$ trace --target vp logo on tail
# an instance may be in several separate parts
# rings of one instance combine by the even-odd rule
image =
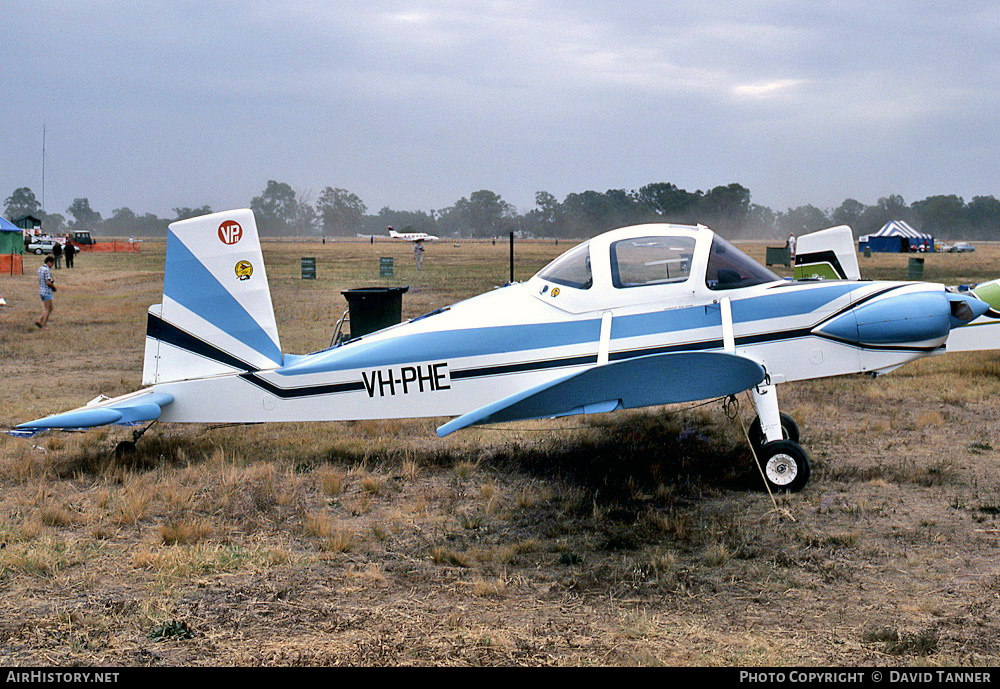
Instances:
[[[243,236],[243,230],[240,224],[232,220],[227,220],[220,224],[218,230],[218,235],[221,241],[227,245],[232,245],[237,243]]]

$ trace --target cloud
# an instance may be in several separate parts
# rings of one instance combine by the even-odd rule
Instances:
[[[806,80],[800,79],[781,79],[751,84],[739,84],[732,87],[732,91],[734,95],[753,98],[768,98],[785,93],[806,82]]]

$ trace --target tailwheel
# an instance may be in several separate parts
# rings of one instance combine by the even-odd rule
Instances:
[[[120,441],[115,447],[114,454],[117,459],[131,458],[136,454],[137,450],[136,442],[131,441]]]
[[[780,420],[783,439],[798,443],[800,436],[799,429],[796,423],[792,417],[785,413],[780,413]],[[758,415],[751,424],[748,431],[748,437],[753,444],[755,449],[761,448],[766,443],[766,439],[762,430],[761,421]]]
[[[142,436],[157,422],[154,420],[142,429],[132,431],[132,440],[123,440],[116,444],[114,451],[114,456],[118,459],[133,459],[137,453],[137,443]]]
[[[780,440],[766,443],[757,450],[757,458],[766,480],[772,492],[797,492],[803,489],[808,482],[811,469],[808,455],[798,443],[791,440]]]

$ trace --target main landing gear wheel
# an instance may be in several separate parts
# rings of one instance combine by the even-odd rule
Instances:
[[[780,420],[783,439],[798,443],[800,436],[799,429],[796,423],[792,417],[784,413],[780,413]],[[748,435],[750,440],[753,444],[755,449],[761,448],[766,442],[761,425],[760,417],[759,416],[754,419],[749,428]]]
[[[811,470],[809,459],[805,451],[796,442],[789,440],[779,440],[766,443],[757,451],[757,457],[766,480],[772,492],[797,492],[803,489],[808,482]]]

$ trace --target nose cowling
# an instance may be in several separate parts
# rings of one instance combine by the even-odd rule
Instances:
[[[941,344],[947,338],[955,318],[950,297],[959,295],[950,295],[942,291],[927,291],[894,296],[862,304],[819,327],[817,331],[841,340],[862,345],[914,345],[925,346]],[[967,308],[972,314],[979,310],[978,299],[972,298],[968,300],[960,299],[958,310],[963,311]],[[968,321],[956,320],[960,324]]]

